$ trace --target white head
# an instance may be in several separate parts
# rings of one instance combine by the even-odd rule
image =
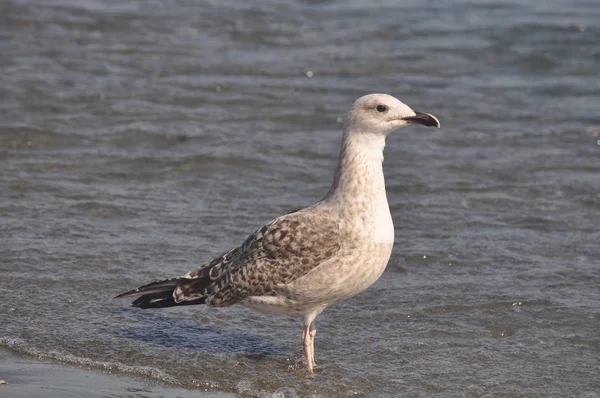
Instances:
[[[350,111],[347,119],[345,128],[347,132],[373,134],[381,136],[386,136],[393,131],[410,124],[420,124],[426,126],[440,127],[439,119],[430,114],[416,112],[406,105],[394,97],[386,94],[370,94],[359,98],[354,103]]]

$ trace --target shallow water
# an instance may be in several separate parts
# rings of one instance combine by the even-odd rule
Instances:
[[[600,9],[595,2],[464,1],[392,2],[271,1],[256,5],[241,1],[0,0],[0,309],[0,347],[41,358],[203,390],[230,391],[249,396],[266,396],[276,391],[317,396],[600,396],[600,136]],[[351,300],[328,308],[317,320],[316,356],[323,369],[310,378],[303,370],[299,318],[262,316],[242,308],[180,308],[162,311],[141,311],[111,297],[144,281],[184,273],[240,241],[259,225],[284,212],[313,203],[328,190],[339,147],[341,119],[354,98],[370,92],[389,92],[415,108],[439,116],[443,129],[410,128],[389,136],[385,164],[389,200],[396,228],[396,246],[386,273],[373,287]]]

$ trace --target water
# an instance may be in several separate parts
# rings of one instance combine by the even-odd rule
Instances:
[[[464,1],[392,2],[271,1],[256,5],[243,1],[0,0],[0,279],[0,348],[62,363],[141,377],[187,388],[264,396],[276,391],[317,396],[600,396],[600,144],[600,9],[595,2]],[[418,110],[436,114],[443,129],[409,128],[390,136],[384,157],[388,194],[396,229],[396,246],[384,277],[357,298],[329,308],[317,319],[316,356],[323,369],[311,378],[303,371],[300,318],[263,316],[241,308],[180,308],[156,312],[134,309],[112,296],[146,281],[186,272],[235,244],[261,224],[283,213],[312,203],[327,192],[339,147],[341,117],[356,97],[371,92],[389,92]]]

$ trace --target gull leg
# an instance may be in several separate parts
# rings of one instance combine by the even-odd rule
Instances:
[[[313,355],[313,350],[310,333],[309,327],[304,327],[302,335],[302,340],[304,351],[306,361],[308,370],[311,374],[313,371],[313,364],[314,360]]]
[[[316,334],[315,319],[320,313],[324,310],[325,306],[323,306],[313,310],[309,313],[305,314],[304,319],[304,327],[302,337],[302,341],[308,370],[312,374],[313,369],[316,365],[314,358],[314,338]]]
[[[309,329],[309,333],[311,346],[311,350],[312,366],[316,368],[317,365],[315,361],[314,340],[315,340],[316,330],[315,321],[313,320],[310,324]]]

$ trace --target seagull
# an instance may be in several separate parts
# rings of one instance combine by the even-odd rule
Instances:
[[[356,99],[345,120],[341,149],[332,185],[325,197],[313,205],[279,217],[260,227],[242,243],[198,268],[183,275],[150,283],[118,295],[116,298],[137,297],[132,303],[133,307],[144,309],[203,304],[216,307],[238,304],[266,314],[297,314],[303,316],[302,342],[308,371],[312,373],[316,366],[314,354],[314,341],[316,333],[315,318],[329,305],[349,299],[369,287],[381,276],[390,258],[394,240],[394,227],[387,200],[383,170],[383,151],[387,134],[406,126],[413,125],[440,127],[440,121],[432,114],[416,112],[394,97],[386,94],[370,94]]]

